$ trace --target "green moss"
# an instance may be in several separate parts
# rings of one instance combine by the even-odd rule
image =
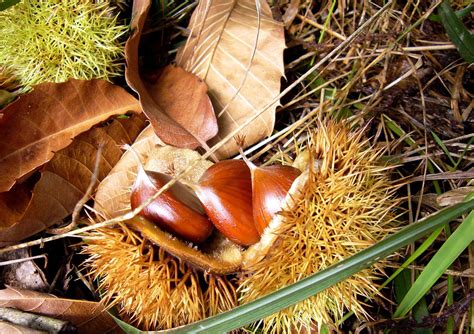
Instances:
[[[63,82],[70,78],[85,79],[99,78],[108,79],[120,75],[123,71],[123,35],[128,32],[128,27],[117,23],[117,16],[107,2],[94,2],[90,0],[70,0],[66,1],[56,0],[45,1],[37,0],[26,0],[0,13],[0,33],[3,41],[0,50],[0,64],[15,76],[21,84],[27,88],[33,85],[43,82]]]

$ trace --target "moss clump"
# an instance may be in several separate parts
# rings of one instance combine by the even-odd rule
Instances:
[[[42,82],[63,82],[70,78],[83,79],[90,79],[94,78],[109,79],[122,73],[123,69],[123,40],[122,36],[128,31],[128,27],[118,24],[113,8],[106,2],[97,2],[84,0],[52,1],[26,0],[0,13],[0,33],[2,37],[2,46],[0,50],[0,64],[18,80],[26,88]]]

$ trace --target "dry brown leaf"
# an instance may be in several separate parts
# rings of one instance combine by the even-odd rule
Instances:
[[[119,160],[123,152],[120,147],[125,144],[131,144],[144,126],[144,120],[139,114],[127,119],[118,119],[104,127],[95,128],[76,137],[72,144],[55,154],[51,161],[44,166],[41,177],[34,188],[32,197],[27,208],[23,208],[25,202],[21,203],[23,210],[19,218],[18,210],[7,219],[0,222],[0,243],[11,242],[20,240],[39,232],[59,222],[64,218],[71,214],[76,204],[85,194],[93,175],[96,157],[99,146],[102,146],[98,173],[97,177],[99,181],[106,177],[109,172]],[[10,204],[0,198],[0,208],[6,207]],[[6,198],[11,191],[3,194]]]
[[[9,224],[6,222],[14,222],[19,220],[23,215],[30,201],[31,197],[31,188],[25,184],[16,184],[10,191],[6,192],[0,193],[0,226],[2,225]]]
[[[131,150],[126,151],[123,155],[121,159],[105,178],[99,184],[95,198],[94,208],[100,213],[108,217],[114,217],[125,213],[130,210],[130,196],[131,186],[135,180],[138,163],[137,158],[144,162],[147,158],[148,154],[155,145],[164,145],[155,134],[152,127],[148,126],[136,139]]]
[[[467,187],[462,187],[454,189],[450,191],[448,191],[436,197],[436,203],[440,206],[442,207],[454,205],[460,203],[465,199],[467,195],[474,191],[474,186],[465,186]]]
[[[286,27],[290,27],[293,22],[293,21],[298,13],[299,8],[300,4],[300,0],[291,0],[291,1],[282,17],[283,22],[285,26]]]
[[[0,131],[2,135],[0,149],[0,192],[8,191],[15,184],[16,180],[50,160],[55,152],[69,145],[74,137],[113,115],[126,113],[128,111],[139,111],[140,107],[137,100],[122,88],[100,80],[85,81],[72,79],[64,83],[46,83],[36,86],[32,92],[22,96],[15,102],[7,106],[3,111],[3,116],[0,120]]]
[[[0,333],[17,334],[44,334],[47,332],[32,329],[17,325],[8,322],[2,321],[0,321]]]
[[[46,291],[51,288],[43,271],[33,259],[25,260],[32,257],[31,248],[25,248],[10,252],[0,254],[0,261],[4,262],[0,274],[0,280],[2,284],[24,289],[29,289],[37,291]],[[41,259],[37,259],[39,263],[46,267],[47,263],[46,257]],[[5,261],[11,261],[14,260],[23,260],[20,262],[5,265]]]
[[[138,52],[141,35],[151,2],[147,0],[136,0],[133,4],[133,12],[131,25],[133,33],[128,40],[125,47],[125,55],[127,66],[125,75],[128,85],[140,95],[140,103],[144,112],[150,120],[156,133],[162,141],[168,144],[180,147],[193,148],[204,146],[205,142],[217,134],[217,123],[213,108],[207,93],[207,86],[194,75],[176,67],[168,66],[160,77],[152,79],[153,75],[147,72],[148,82],[140,73]]]
[[[135,181],[139,163],[143,164],[146,170],[158,171],[171,174],[180,172],[187,168],[193,161],[202,158],[196,151],[164,145],[153,131],[153,127],[149,126],[138,136],[131,149],[124,153],[122,157],[109,174],[99,185],[95,198],[95,209],[106,217],[110,218],[122,215],[131,210],[130,201],[131,191],[131,187]],[[199,177],[213,163],[203,160],[196,165],[184,178],[191,182],[197,182]]]
[[[75,300],[60,298],[53,295],[8,287],[0,291],[0,306],[5,307],[12,307],[24,311],[36,313],[60,319],[69,321],[78,328],[78,332],[90,334],[98,333],[122,333],[118,326],[100,303],[80,300]]]
[[[207,83],[218,119],[219,133],[210,143],[215,144],[269,104],[280,93],[280,79],[284,73],[283,60],[283,52],[285,45],[283,26],[272,18],[271,9],[265,0],[202,0],[193,13],[189,27],[191,33],[186,43],[179,51],[177,57],[177,64],[187,70],[195,74]],[[253,144],[272,133],[275,120],[275,109],[279,102],[277,101],[240,133],[245,136],[247,144]],[[235,141],[230,140],[218,152],[222,158],[231,156],[239,151]]]
[[[191,134],[203,142],[215,136],[218,131],[217,122],[212,104],[207,93],[208,87],[203,81],[193,74],[184,70],[179,67],[169,65],[162,70],[158,78],[144,83],[147,90],[152,96],[154,100],[166,113],[170,117],[185,128]],[[154,114],[147,114],[148,110],[144,109],[155,131],[163,125],[158,124],[159,118],[154,116]],[[201,145],[197,141],[194,145],[174,145],[177,146],[193,148]],[[158,131],[158,136],[165,142],[163,135]],[[169,144],[175,144],[175,139],[173,139]]]

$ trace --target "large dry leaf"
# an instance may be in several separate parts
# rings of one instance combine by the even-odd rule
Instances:
[[[86,81],[73,79],[64,83],[46,83],[36,86],[32,92],[22,96],[15,102],[9,105],[2,111],[3,115],[0,119],[0,131],[1,135],[0,152],[0,192],[8,191],[15,184],[16,180],[50,160],[55,152],[67,146],[75,136],[113,115],[125,113],[129,111],[139,111],[140,107],[137,100],[122,88],[100,80],[94,80]]]
[[[193,14],[189,26],[191,33],[186,43],[179,51],[177,57],[177,64],[187,70],[195,74],[206,82],[218,117],[219,133],[212,141],[213,145],[230,133],[273,101],[280,91],[280,79],[284,73],[283,60],[283,51],[285,47],[283,26],[272,18],[270,7],[265,0],[202,0]],[[275,109],[279,102],[277,101],[239,134],[245,136],[247,144],[252,144],[271,134],[273,130],[275,119]],[[234,140],[230,140],[218,152],[221,157],[231,156],[239,150]]]
[[[56,153],[52,159],[43,168],[40,179],[33,189],[33,194],[28,206],[24,209],[24,200],[20,203],[16,201],[17,210],[10,214],[10,219],[0,220],[0,243],[17,241],[37,233],[59,222],[64,218],[71,214],[76,204],[85,194],[93,176],[94,169],[98,148],[102,146],[97,177],[99,181],[105,178],[110,171],[119,160],[123,153],[121,146],[133,142],[145,125],[141,115],[135,115],[127,119],[118,119],[103,127],[97,127],[76,137],[71,145]],[[11,191],[3,194],[5,198],[0,197],[0,208],[6,207],[8,212],[8,207],[15,208],[7,201],[10,192],[16,191],[13,196],[19,197],[16,185]],[[19,213],[23,209],[20,216]]]
[[[150,0],[136,0],[133,4],[133,13],[131,25],[133,33],[128,40],[125,47],[125,55],[127,66],[125,75],[128,85],[139,94],[142,109],[149,119],[156,133],[162,141],[168,144],[180,147],[195,148],[204,144],[208,140],[217,134],[217,123],[213,108],[207,93],[207,86],[194,75],[176,67],[168,66],[160,76],[148,72],[146,78],[140,74],[139,59],[139,47],[141,35],[150,6]]]
[[[79,333],[91,334],[98,333],[122,333],[112,318],[100,303],[80,300],[76,300],[59,298],[53,295],[8,287],[0,291],[0,306],[5,307],[12,307],[24,311],[36,313],[68,321],[77,327]]]

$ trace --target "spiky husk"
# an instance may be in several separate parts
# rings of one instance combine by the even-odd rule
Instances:
[[[118,306],[121,316],[128,320],[132,323],[145,329],[168,329],[194,322],[230,309],[236,306],[237,298],[234,286],[226,277],[219,277],[194,270],[189,266],[143,239],[140,235],[124,226],[113,228],[103,228],[88,234],[85,238],[85,244],[83,252],[89,256],[87,265],[91,276],[100,282],[99,289],[104,292],[103,300],[107,306]]]
[[[122,37],[128,30],[128,26],[117,24],[117,16],[107,2],[81,0],[59,1],[24,0],[20,3],[0,12],[0,33],[2,37],[2,46],[0,50],[0,64],[13,74],[23,86],[27,87],[44,82],[63,82],[70,78],[83,79],[101,78],[106,79],[119,75],[123,72],[123,64],[119,63],[123,56],[123,46]]]
[[[240,302],[245,303],[270,293],[323,269],[376,243],[394,231],[395,207],[397,203],[394,194],[396,188],[390,179],[388,171],[389,167],[379,164],[383,150],[370,147],[369,142],[363,139],[363,131],[352,132],[342,125],[330,122],[323,124],[309,132],[309,139],[306,156],[311,160],[318,160],[319,169],[310,172],[309,183],[302,191],[293,210],[281,213],[286,217],[276,232],[279,236],[268,256],[244,273],[239,284]],[[377,285],[374,281],[382,274],[383,263],[378,263],[371,268],[360,272],[347,280],[285,310],[268,317],[262,321],[263,333],[287,333],[324,324],[332,325],[341,319],[345,310],[352,310],[359,317],[366,317],[367,313],[361,297],[368,297],[377,293]]]

